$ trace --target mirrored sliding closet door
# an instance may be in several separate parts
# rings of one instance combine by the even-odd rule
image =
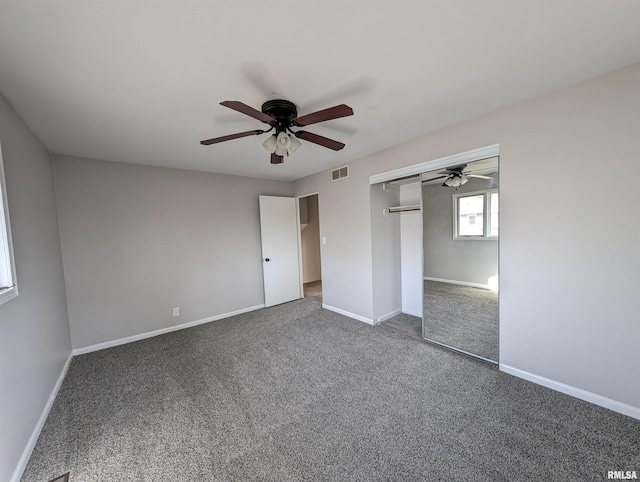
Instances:
[[[424,284],[423,289],[423,335],[424,339],[494,362],[498,362],[498,309],[499,185],[498,157],[493,157],[422,174]]]

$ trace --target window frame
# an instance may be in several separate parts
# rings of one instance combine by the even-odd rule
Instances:
[[[499,236],[490,236],[491,210],[491,195],[495,193],[499,194],[499,189],[495,188],[493,189],[489,189],[477,191],[458,193],[452,194],[453,206],[453,240],[477,240],[481,241],[498,240]],[[459,207],[459,199],[466,197],[477,196],[479,195],[483,195],[483,210],[482,214],[483,220],[483,235],[459,235],[459,217],[458,213]]]
[[[9,214],[7,194],[1,145],[0,146],[0,255],[6,259],[6,273],[9,279],[9,286],[5,288],[0,288],[0,305],[5,303],[18,296],[18,289],[15,265],[15,261],[12,241],[10,217]]]

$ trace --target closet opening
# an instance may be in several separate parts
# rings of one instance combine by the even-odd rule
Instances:
[[[410,336],[422,339],[422,261],[421,190],[421,180],[418,174],[373,185],[371,193],[372,213],[375,217],[372,221],[372,240],[374,271],[374,320],[399,330]]]
[[[373,289],[373,320],[402,331],[411,336],[495,364],[499,362],[499,213],[500,209],[499,146],[493,145],[371,176],[371,206]]]

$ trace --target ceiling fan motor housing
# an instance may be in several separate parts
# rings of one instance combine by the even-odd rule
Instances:
[[[297,117],[297,108],[292,102],[281,99],[273,99],[275,100],[270,100],[264,103],[261,108],[262,112],[274,118],[277,122],[275,125],[277,131],[280,132],[291,126],[292,121]]]

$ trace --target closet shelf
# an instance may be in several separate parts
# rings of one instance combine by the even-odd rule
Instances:
[[[389,207],[388,210],[389,213],[399,212],[414,211],[419,211],[422,207],[418,204],[414,205],[410,205],[398,206]]]

